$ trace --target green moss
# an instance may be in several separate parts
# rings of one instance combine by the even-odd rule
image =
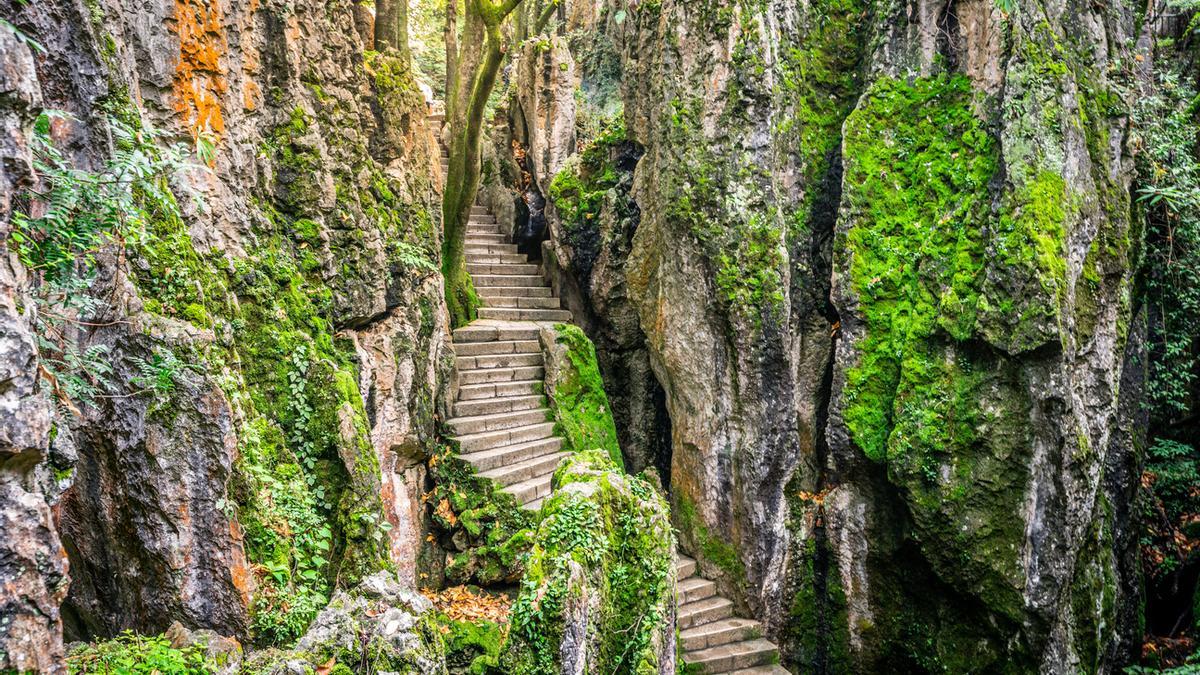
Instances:
[[[447,666],[454,672],[472,675],[487,675],[495,672],[499,665],[500,654],[505,631],[503,625],[490,621],[455,621],[442,614],[439,618],[440,625],[445,627],[444,638],[446,649]]]
[[[587,662],[600,672],[659,673],[658,653],[662,646],[655,641],[665,628],[666,614],[674,600],[672,589],[674,545],[663,500],[646,481],[622,474],[603,451],[593,450],[575,455],[555,473],[555,491],[543,506],[544,517],[535,534],[518,597],[513,606],[510,636],[501,661],[501,671],[518,675],[559,673],[559,650],[564,631],[565,610],[569,601],[581,599],[586,587],[595,625],[589,625],[586,641]],[[576,483],[589,484],[581,489],[570,489]],[[581,570],[582,577],[573,577],[573,569]]]
[[[936,414],[920,404],[923,399],[934,400],[952,373],[937,363],[937,355],[926,342],[939,334],[957,342],[973,336],[978,308],[980,276],[983,268],[983,231],[988,205],[986,185],[998,167],[996,145],[972,110],[970,82],[960,75],[916,80],[913,84],[884,79],[874,85],[846,123],[846,205],[852,227],[846,235],[845,249],[849,251],[851,284],[859,300],[866,328],[859,364],[847,373],[845,420],[857,445],[873,460],[891,459],[914,445],[892,435],[893,428],[907,423],[919,437]]]
[[[694,541],[696,545],[695,555],[707,561],[723,572],[733,584],[744,585],[746,581],[746,571],[736,547],[712,534],[688,497],[680,489],[672,492],[673,515],[678,528],[685,538]]]
[[[569,324],[556,324],[556,343],[567,347],[559,378],[550,394],[551,406],[556,422],[556,432],[564,438],[566,450],[578,452],[593,449],[603,450],[617,467],[624,466],[609,402],[604,389],[594,346],[580,328]]]

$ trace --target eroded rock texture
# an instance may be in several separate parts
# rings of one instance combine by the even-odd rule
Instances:
[[[434,139],[425,126],[427,107],[406,61],[394,52],[375,53],[370,34],[359,34],[352,3],[198,2],[123,3],[118,1],[88,5],[60,2],[3,5],[3,16],[48,48],[36,62],[37,80],[13,81],[74,118],[51,124],[51,140],[78,167],[99,171],[118,142],[109,116],[129,127],[161,130],[161,142],[213,143],[213,160],[169,177],[173,199],[140,201],[149,237],[101,252],[89,294],[102,300],[72,335],[82,349],[107,346],[114,384],[77,416],[64,417],[55,444],[79,454],[58,518],[74,579],[64,608],[70,638],[110,634],[126,628],[159,633],[173,621],[261,642],[292,640],[340,586],[350,585],[382,568],[398,568],[405,583],[414,584],[425,524],[419,502],[448,370],[447,325],[436,261],[440,234]],[[45,444],[43,428],[12,469],[28,474]],[[173,362],[165,388],[146,385],[147,367]],[[34,99],[10,99],[31,108]]]
[[[1127,352],[1131,275],[1130,156],[1126,146],[1134,21],[1127,9],[1063,1],[1034,9],[973,1],[887,4],[853,1],[815,4],[629,1],[600,6],[597,32],[619,53],[624,133],[595,133],[578,155],[561,163],[550,187],[550,255],[600,324],[628,325],[628,343],[645,350],[670,416],[670,491],[682,547],[781,638],[791,662],[807,671],[1004,669],[1056,672],[1102,671],[1125,658],[1130,634],[1131,544],[1127,523],[1134,458],[1118,400]],[[534,163],[554,164],[554,113],[558,74],[533,68],[518,80],[518,111],[528,127]],[[613,363],[612,343],[596,339],[602,363]],[[594,43],[568,45],[577,62]]]
[[[53,481],[45,464],[51,432],[51,407],[39,380],[36,341],[33,333],[27,276],[15,256],[6,249],[0,255],[0,430],[0,556],[0,670],[59,672],[63,655],[59,606],[65,593],[66,562],[47,501]],[[41,105],[32,49],[5,26],[0,26],[0,241],[8,241],[14,196],[33,182],[30,148],[33,122]]]

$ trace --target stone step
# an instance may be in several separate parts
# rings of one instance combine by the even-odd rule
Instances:
[[[502,234],[498,224],[469,224],[466,231],[468,235],[477,234]]]
[[[552,414],[547,408],[536,408],[520,411],[486,414],[477,416],[454,418],[446,422],[456,436],[462,436],[508,429],[540,423],[552,419]]]
[[[791,675],[791,673],[783,667],[777,664],[770,664],[768,665],[760,666],[732,671],[729,671],[729,675]]]
[[[534,500],[530,502],[523,505],[524,509],[532,511],[539,511],[543,502],[547,498],[543,497]]]
[[[733,606],[731,601],[723,597],[715,596],[692,603],[681,604],[678,609],[678,626],[680,630],[686,630],[693,627],[731,617],[733,613]]]
[[[468,233],[465,242],[465,246],[494,243],[495,244],[501,244],[508,243],[507,237],[502,234],[474,234]]]
[[[478,471],[483,472],[518,463],[529,459],[559,452],[562,447],[562,438],[554,436],[541,439],[462,455],[459,457],[469,463]]]
[[[516,321],[550,321],[567,322],[572,320],[571,311],[558,309],[522,309],[483,307],[477,311],[480,318]]]
[[[544,286],[528,286],[514,287],[492,286],[479,286],[477,289],[478,294],[481,298],[520,297],[534,297],[547,298],[552,297],[552,288]]]
[[[478,214],[472,213],[468,218],[468,225],[489,225],[498,223],[496,216],[489,214]]]
[[[503,397],[535,395],[541,395],[543,391],[543,380],[533,380],[480,384],[463,386],[459,388],[459,401],[470,401]]]
[[[696,573],[697,568],[697,564],[695,560],[682,554],[677,553],[675,562],[677,579],[682,580],[692,576]]]
[[[534,339],[498,341],[482,342],[468,342],[455,344],[454,350],[459,357],[508,354],[527,354],[540,353],[540,344],[535,335]]]
[[[685,652],[683,660],[690,666],[706,673],[720,673],[757,666],[778,663],[779,655],[777,647],[765,638],[732,643],[693,652]]]
[[[504,491],[513,495],[526,509],[530,509],[532,503],[537,502],[540,508],[540,500],[548,496],[552,490],[551,484],[553,472],[542,475],[526,481],[505,487]]]
[[[472,453],[546,438],[552,435],[555,424],[551,422],[544,422],[514,428],[466,435],[453,438],[458,442],[463,454]]]
[[[528,256],[520,253],[467,253],[465,257],[469,269],[473,266],[485,265],[490,266],[524,265],[528,263]]]
[[[489,286],[500,286],[504,287],[523,286],[547,286],[545,280],[539,275],[472,275],[472,280],[476,287]]]
[[[453,330],[453,338],[455,343],[472,343],[498,341],[526,341],[538,339],[539,329],[535,326],[520,326],[486,325],[473,324]]]
[[[491,479],[504,486],[514,485],[526,481],[554,472],[563,458],[570,454],[565,452],[558,452],[529,459],[483,472],[481,476]]]
[[[749,619],[734,617],[701,625],[680,632],[679,635],[684,651],[696,651],[734,642],[760,638],[762,634],[762,627],[759,622]]]
[[[454,406],[454,413],[456,417],[467,417],[502,413],[539,408],[545,405],[544,397],[537,395],[528,395],[457,402]]]
[[[534,308],[547,309],[559,309],[561,306],[559,298],[550,297],[533,297],[517,296],[513,297],[493,296],[481,296],[484,302],[484,306],[506,308],[519,308],[530,309]]]
[[[544,378],[544,367],[540,366],[502,367],[459,371],[459,384],[463,386],[480,384],[530,380],[539,380]]]
[[[459,371],[493,368],[506,368],[530,366],[540,366],[544,363],[542,355],[539,351],[530,353],[491,354],[474,356],[459,356],[456,360],[456,365]]]
[[[487,207],[477,204],[472,206],[471,215],[487,215],[490,213]]]
[[[478,253],[491,254],[496,253],[500,254],[515,253],[519,252],[515,244],[483,244],[481,245],[465,245],[464,249],[466,254]]]
[[[473,276],[478,275],[538,275],[540,271],[540,265],[528,263],[498,264],[479,264],[467,262],[467,272]]]
[[[693,576],[677,583],[678,604],[685,604],[701,600],[716,595],[716,584],[710,580],[697,576]]]

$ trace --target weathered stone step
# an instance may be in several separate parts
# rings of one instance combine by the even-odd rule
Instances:
[[[551,454],[536,457],[483,472],[481,476],[491,479],[504,486],[513,485],[555,472],[562,459],[570,453],[558,452]]]
[[[733,613],[732,602],[724,597],[715,596],[692,603],[681,604],[678,609],[678,626],[680,630],[686,630],[693,627],[731,617]]]
[[[459,356],[456,360],[456,365],[459,371],[493,368],[508,368],[530,366],[541,366],[543,362],[543,355],[539,352],[521,353],[493,354],[473,356]]]
[[[540,353],[540,345],[535,335],[535,339],[456,343],[454,349],[458,357],[509,354],[525,354]]]
[[[685,604],[701,600],[716,595],[716,583],[702,577],[692,576],[677,583],[678,604]]]
[[[497,224],[498,222],[496,216],[489,214],[478,214],[473,212],[468,218],[468,225],[480,225]]]
[[[540,507],[540,501],[551,493],[553,471],[526,481],[505,487],[504,491],[513,495],[527,509],[534,508],[530,505],[536,502]]]
[[[505,254],[518,252],[516,244],[491,244],[471,245],[467,244],[464,248],[466,254],[477,253],[493,254],[494,253]]]
[[[481,307],[478,311],[479,318],[516,321],[559,321],[564,322],[571,321],[572,315],[570,311],[558,309],[520,309],[489,307]]]
[[[453,337],[455,343],[470,343],[500,341],[521,341],[538,340],[539,329],[535,326],[513,326],[473,324],[454,330]]]
[[[525,263],[501,264],[479,264],[467,262],[467,272],[473,276],[478,275],[537,275],[540,271],[539,264]]]
[[[469,463],[478,471],[482,472],[521,462],[536,457],[557,453],[562,448],[562,439],[556,435],[541,439],[462,455],[459,457]]]
[[[471,275],[475,286],[479,287],[488,286],[501,286],[505,287],[522,286],[546,286],[545,280],[539,275],[515,275],[502,274],[498,275]]]
[[[551,419],[551,412],[545,408],[531,409],[511,412],[486,414],[477,416],[454,418],[446,422],[456,436],[461,436],[508,429],[540,423]]]
[[[529,309],[533,308],[548,309],[559,309],[561,306],[559,298],[551,297],[533,297],[519,296],[509,297],[483,296],[484,305],[489,307],[512,308],[520,308]]]
[[[467,230],[467,235],[482,234],[502,234],[498,224],[469,224]]]
[[[682,554],[677,553],[675,562],[677,579],[682,580],[692,576],[696,573],[697,568],[697,564],[695,560]]]
[[[551,436],[555,425],[551,421],[514,428],[466,435],[454,438],[459,444],[464,454],[477,452],[541,439]]]
[[[544,377],[544,368],[540,366],[504,367],[459,371],[459,385],[470,385],[541,379]]]
[[[764,639],[756,639],[746,641],[736,642],[693,652],[684,652],[684,662],[707,673],[718,673],[757,666],[777,663],[779,658],[778,649],[773,643]]]
[[[465,242],[466,246],[491,243],[500,244],[508,243],[507,237],[502,234],[476,234],[468,233]]]
[[[483,265],[498,266],[523,265],[528,264],[528,256],[520,253],[467,253],[465,257],[468,265],[468,269],[473,266]]]
[[[771,665],[757,666],[755,667],[730,671],[728,675],[792,675],[789,671],[777,664],[769,664]]]
[[[760,623],[753,620],[736,617],[732,617],[694,627],[680,632],[680,639],[685,651],[696,651],[734,642],[760,638],[762,634],[762,628]]]
[[[548,298],[553,296],[551,287],[543,286],[504,287],[500,286],[478,286],[477,291],[478,295],[483,298],[516,297],[533,297]]]
[[[477,204],[472,206],[471,215],[487,215],[490,213],[487,207]]]
[[[532,511],[536,511],[540,510],[542,503],[545,501],[546,497],[541,497],[523,505],[523,508]]]
[[[459,390],[459,401],[467,401],[514,396],[542,395],[543,383],[541,379],[521,381],[492,383],[462,386]]]
[[[543,407],[545,404],[544,397],[537,395],[527,395],[456,402],[454,406],[454,413],[456,417],[468,417],[519,411]]]

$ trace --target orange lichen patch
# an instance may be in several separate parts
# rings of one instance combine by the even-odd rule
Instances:
[[[422,594],[431,601],[438,610],[446,614],[451,620],[472,622],[484,620],[499,623],[507,623],[511,607],[512,600],[505,595],[474,591],[466,586],[456,586],[437,592],[429,590],[421,590]]]
[[[185,118],[194,135],[207,129],[220,136],[224,129],[221,100],[227,91],[226,71],[221,62],[228,49],[220,8],[214,3],[210,4],[203,0],[176,0],[173,30],[180,39],[180,56],[173,85],[173,104],[176,112]]]
[[[249,605],[254,587],[251,570],[245,558],[243,547],[243,534],[239,524],[235,519],[229,521],[231,539],[235,542],[230,568],[231,581],[241,597],[244,604]]]

